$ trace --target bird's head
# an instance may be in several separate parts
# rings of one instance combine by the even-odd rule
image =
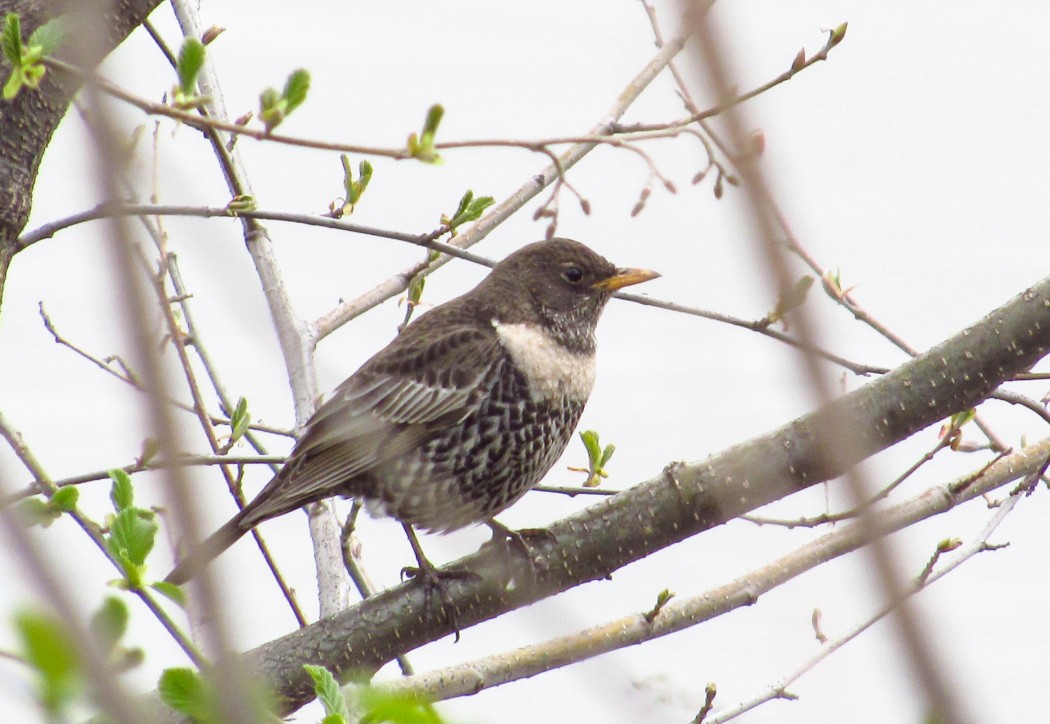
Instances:
[[[594,346],[593,334],[599,317],[606,303],[616,290],[658,277],[658,273],[645,269],[621,269],[579,242],[561,238],[529,244],[507,257],[494,268],[484,285],[496,291],[498,315],[502,322],[538,322],[563,345],[577,351],[591,351]]]

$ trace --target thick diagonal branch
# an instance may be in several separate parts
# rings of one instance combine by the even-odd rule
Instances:
[[[461,629],[588,581],[605,579],[620,567],[751,510],[841,474],[842,470],[830,466],[815,433],[829,417],[846,424],[846,432],[855,438],[853,459],[839,461],[850,466],[959,410],[976,405],[1006,379],[1029,368],[1050,350],[1050,277],[1026,291],[969,328],[876,381],[778,429],[700,461],[673,465],[651,479],[550,526],[556,540],[537,543],[534,579],[525,560],[490,547],[450,565],[479,573],[479,577],[452,582],[447,588]],[[448,634],[449,628],[426,614],[424,591],[410,582],[381,593],[344,612],[247,652],[248,665],[272,684],[283,698],[282,710],[290,712],[313,698],[311,681],[301,668],[304,663],[322,664],[343,678],[355,671],[369,673],[396,656]]]

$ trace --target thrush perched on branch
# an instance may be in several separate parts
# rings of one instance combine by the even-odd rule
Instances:
[[[178,564],[165,580],[180,585],[256,525],[315,501],[342,495],[363,502],[371,513],[392,516],[404,525],[423,574],[435,571],[419,549],[413,528],[443,533],[484,522],[503,535],[508,531],[492,519],[539,482],[565,450],[591,391],[595,374],[595,326],[613,291],[659,276],[644,269],[619,269],[584,245],[564,238],[530,244],[507,257],[473,290],[424,314],[338,387],[307,423],[285,466],[246,507]]]

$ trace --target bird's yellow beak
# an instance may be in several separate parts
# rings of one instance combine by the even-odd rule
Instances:
[[[614,275],[598,281],[593,284],[591,288],[596,290],[612,292],[625,287],[641,283],[661,276],[659,273],[651,270],[639,268],[629,268],[625,269],[619,269]]]

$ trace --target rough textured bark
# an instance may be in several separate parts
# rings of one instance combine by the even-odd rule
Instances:
[[[829,419],[844,428],[853,440],[851,465],[957,412],[977,404],[1005,380],[1028,369],[1050,350],[1050,278],[1027,290],[973,326],[881,378],[823,408],[769,433],[698,462],[677,464],[645,482],[551,526],[555,539],[535,543],[535,578],[521,556],[491,546],[448,566],[477,572],[478,578],[454,581],[448,586],[458,624],[464,628],[588,581],[604,579],[624,565],[799,490],[830,479],[843,471],[828,466],[815,430],[827,429]],[[273,685],[282,698],[282,711],[287,713],[313,699],[312,686],[301,665],[322,664],[344,679],[355,673],[369,674],[396,656],[451,633],[450,624],[429,614],[420,585],[410,582],[383,592],[344,612],[263,645],[245,655],[249,666]]]
[[[78,85],[73,79],[49,71],[37,92],[24,90],[14,101],[0,103],[0,304],[2,304],[4,284],[11,260],[18,251],[17,237],[28,221],[36,178],[44,152],[57,126],[66,113]],[[77,42],[79,66],[92,67],[122,42],[134,28],[138,27],[158,4],[160,0],[120,0],[104,3],[87,0],[63,0],[56,2],[41,0],[0,0],[0,19],[13,12],[19,14],[24,38],[28,37],[34,29],[51,18],[70,12],[104,12],[106,32],[92,38],[90,43]],[[61,48],[56,55],[64,58]]]

